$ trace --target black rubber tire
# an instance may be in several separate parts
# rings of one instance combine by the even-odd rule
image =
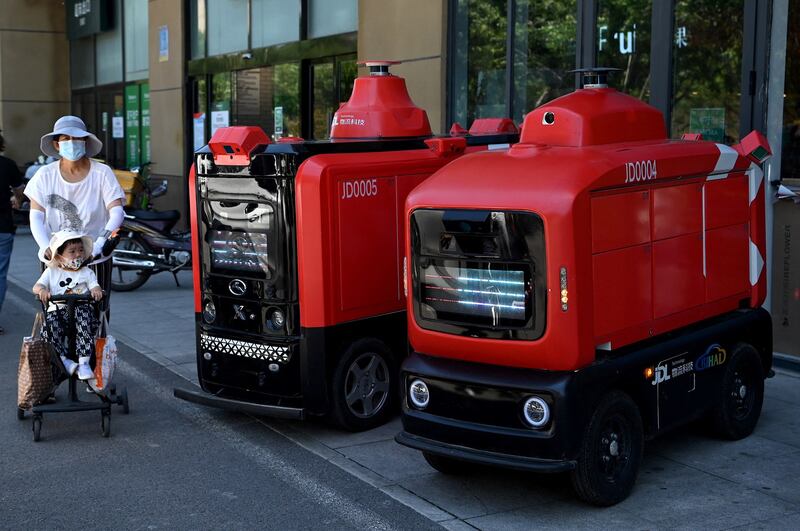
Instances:
[[[25,418],[25,410],[21,408],[17,408],[17,419],[20,420],[24,420]]]
[[[643,430],[641,417],[638,407],[628,395],[620,391],[611,391],[603,397],[593,414],[584,432],[576,467],[571,474],[572,485],[577,496],[585,502],[598,506],[610,506],[624,500],[630,493],[636,480],[643,450]]]
[[[40,441],[41,436],[42,418],[38,416],[34,416],[32,424],[33,434],[33,438],[34,442]]]
[[[422,454],[427,463],[433,468],[439,472],[448,475],[463,475],[470,469],[471,465],[463,461],[423,451]]]
[[[130,408],[128,395],[126,387],[123,389],[119,396],[121,398],[122,412],[126,415],[130,413]]]
[[[110,412],[105,411],[101,409],[101,429],[103,438],[109,438],[111,431],[111,417]]]
[[[139,271],[136,277],[131,282],[114,281],[117,276],[117,268],[112,267],[110,286],[112,291],[121,292],[131,291],[139,288],[149,279],[152,273],[149,271]],[[138,247],[146,252],[152,252],[148,244],[135,234],[132,236],[122,235],[116,248],[121,249],[129,249],[132,247]]]
[[[331,418],[337,425],[346,430],[356,432],[371,429],[384,424],[389,418],[396,406],[398,393],[397,386],[398,372],[396,363],[391,351],[383,342],[374,338],[362,338],[349,345],[334,370],[331,392],[331,401],[332,405]],[[364,363],[370,363],[370,359],[375,359],[375,365],[360,366]],[[357,377],[362,368],[367,372]],[[375,386],[370,388],[370,379]],[[368,373],[372,373],[372,379]]]
[[[764,398],[764,378],[761,358],[754,347],[745,343],[735,345],[722,378],[722,383],[718,405],[711,414],[711,419],[714,431],[719,437],[730,440],[738,440],[748,436],[753,432],[759,420]]]

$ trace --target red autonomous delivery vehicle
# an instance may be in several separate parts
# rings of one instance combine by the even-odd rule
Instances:
[[[297,139],[273,144],[258,127],[231,127],[218,130],[206,147],[197,152],[190,179],[193,246],[198,375],[203,392],[175,389],[177,397],[203,404],[290,419],[327,415],[347,430],[362,430],[382,424],[397,403],[399,364],[408,351],[402,274],[404,199],[414,187],[450,161],[469,151],[505,148],[518,140],[518,128],[509,119],[489,119],[475,123],[470,134],[433,138],[426,113],[412,103],[403,78],[388,74],[389,62],[371,62],[369,76],[356,79],[351,97],[334,115],[330,141],[306,142]]]
[[[765,297],[765,185],[760,164],[771,154],[764,136],[754,131],[733,148],[693,137],[669,141],[660,111],[606,86],[604,70],[586,72],[584,88],[537,108],[525,117],[519,142],[506,152],[470,154],[450,163],[411,192],[406,202],[409,336],[412,352],[402,364],[402,431],[396,438],[399,443],[422,451],[429,464],[443,473],[461,471],[471,462],[542,472],[570,472],[577,496],[595,505],[611,505],[624,499],[632,489],[642,456],[643,440],[707,414],[722,436],[736,440],[752,433],[760,415],[765,376],[772,371],[771,316],[760,307]]]

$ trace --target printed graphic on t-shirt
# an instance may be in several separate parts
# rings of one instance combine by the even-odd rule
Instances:
[[[75,204],[57,194],[50,194],[47,199],[47,206],[60,212],[62,216],[62,222],[59,230],[69,230],[82,232],[84,228],[84,224],[79,212]]]

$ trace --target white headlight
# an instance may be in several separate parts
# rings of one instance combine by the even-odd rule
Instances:
[[[429,404],[430,396],[427,385],[421,380],[418,379],[411,382],[409,386],[409,398],[412,404],[417,408],[424,409]]]
[[[531,426],[537,428],[543,427],[549,421],[550,413],[548,404],[541,398],[535,396],[530,398],[524,403],[523,410],[523,415],[526,422]]]
[[[283,313],[280,310],[276,309],[270,312],[268,323],[270,327],[274,330],[281,330],[285,322],[285,318]]]

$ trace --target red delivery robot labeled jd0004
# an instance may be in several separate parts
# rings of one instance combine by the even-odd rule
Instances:
[[[709,142],[666,139],[663,117],[656,109],[605,86],[605,72],[594,70],[591,83],[526,115],[519,142],[506,152],[473,154],[454,161],[416,188],[406,199],[410,353],[402,365],[403,394],[401,444],[421,450],[431,466],[443,472],[460,471],[473,462],[544,472],[570,472],[577,495],[592,504],[609,505],[623,500],[633,487],[642,455],[643,439],[708,414],[722,435],[736,440],[752,433],[760,414],[765,376],[772,370],[771,317],[760,306],[766,294],[764,205],[766,188],[759,164],[771,153],[764,137],[753,131],[734,147]]]
[[[273,143],[256,127],[234,127],[218,130],[207,147],[196,153],[191,198],[193,240],[198,370],[202,393],[176,388],[177,397],[208,405],[285,418],[328,415],[348,430],[362,430],[383,423],[397,403],[399,364],[408,351],[402,275],[404,201],[409,191],[441,167],[466,152],[504,147],[518,140],[517,128],[510,120],[492,119],[472,126],[483,134],[434,139],[425,112],[412,104],[403,79],[389,74],[387,62],[369,63],[370,75],[356,79],[351,97],[334,115],[330,141]]]

